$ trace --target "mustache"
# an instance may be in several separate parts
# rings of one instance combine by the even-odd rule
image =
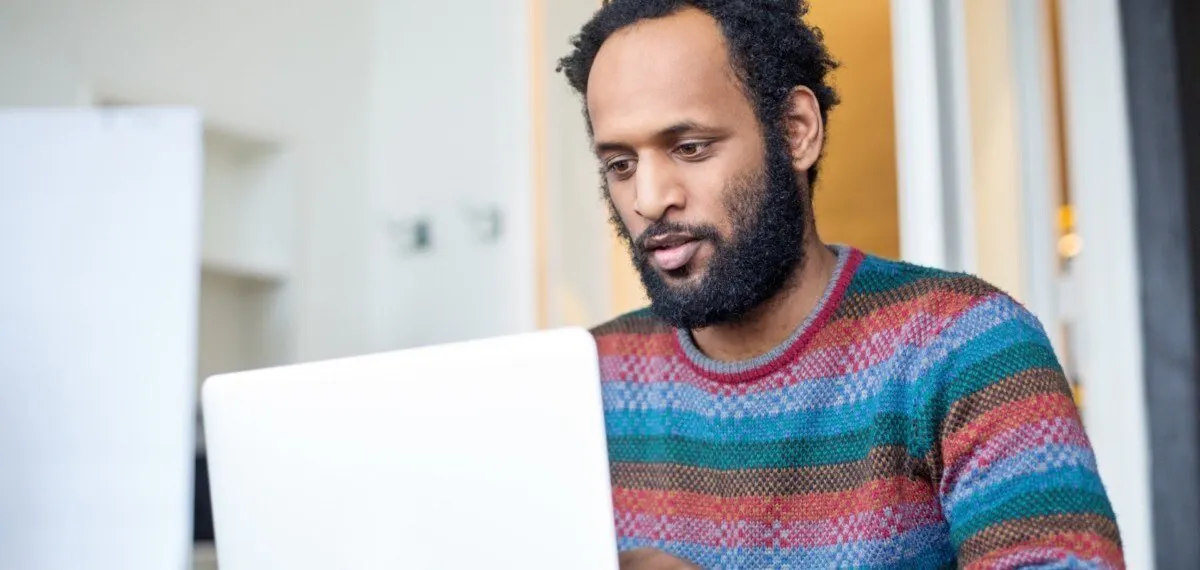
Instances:
[[[715,227],[709,225],[695,224],[688,224],[666,221],[660,221],[654,223],[640,234],[632,243],[636,255],[643,256],[647,254],[646,242],[651,239],[670,234],[682,234],[696,240],[708,240],[716,242],[720,242],[720,235]]]

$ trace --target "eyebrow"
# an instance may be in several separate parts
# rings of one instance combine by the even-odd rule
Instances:
[[[653,137],[660,140],[676,138],[686,133],[696,131],[714,130],[714,129],[691,120],[684,120],[676,123],[658,131]],[[594,150],[595,154],[599,155],[611,152],[628,150],[630,147],[624,143],[605,141],[600,141],[594,144]]]

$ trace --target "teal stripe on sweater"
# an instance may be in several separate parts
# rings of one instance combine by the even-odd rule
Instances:
[[[993,508],[964,521],[952,520],[951,531],[951,540],[957,545],[990,526],[1008,521],[1044,516],[1072,514],[1094,514],[1114,519],[1114,515],[1105,495],[1072,489],[1056,489],[1034,492],[1011,497]]]
[[[851,284],[847,294],[854,295],[868,295],[887,292],[921,280],[937,277],[927,272],[915,270],[887,271],[889,272],[880,271],[878,267],[867,267],[865,275],[862,268]]]
[[[801,438],[828,437],[869,428],[879,416],[897,416],[900,423],[908,423],[907,407],[912,404],[901,394],[893,392],[880,394],[869,399],[842,406],[771,414],[744,415],[740,417],[711,417],[690,411],[663,409],[608,411],[605,416],[607,433],[612,437],[641,436],[677,436],[694,439],[708,439],[721,442],[744,441],[770,441]]]
[[[963,344],[955,354],[953,360],[953,366],[949,369],[950,377],[946,379],[952,381],[968,370],[995,356],[1010,347],[1017,345],[1034,345],[1043,349],[1053,357],[1053,350],[1049,340],[1041,331],[1029,328],[1029,324],[1015,319],[1010,319],[992,326],[986,331]],[[1037,363],[1031,362],[1027,365],[1047,364],[1043,356]],[[1058,362],[1052,359],[1049,365],[1056,366]]]
[[[1049,348],[1039,343],[1022,342],[1007,347],[967,368],[955,376],[954,381],[949,383],[940,397],[932,399],[919,414],[923,417],[943,418],[953,403],[991,385],[1026,371],[1037,369],[1058,369],[1056,359]]]
[[[611,462],[644,463],[669,463],[695,467],[725,470],[742,469],[805,467],[828,465],[860,460],[866,458],[874,447],[906,444],[909,425],[907,417],[894,415],[878,416],[869,428],[825,438],[812,438],[757,442],[722,442],[673,436],[609,437],[609,454]]]
[[[1042,473],[1030,474],[976,488],[971,496],[961,498],[946,506],[948,515],[956,520],[970,520],[981,516],[985,517],[1014,497],[1058,490],[1074,493],[1088,493],[1096,495],[1103,495],[1105,491],[1096,472],[1085,467],[1067,467],[1055,469],[1049,469]]]

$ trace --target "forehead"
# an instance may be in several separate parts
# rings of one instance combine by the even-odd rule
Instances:
[[[738,84],[729,61],[725,40],[716,21],[702,11],[690,8],[663,18],[645,20],[614,33],[601,47],[593,63],[588,81],[587,104],[596,140],[627,140],[685,120],[705,124],[728,124],[732,121],[754,119],[753,110]]]

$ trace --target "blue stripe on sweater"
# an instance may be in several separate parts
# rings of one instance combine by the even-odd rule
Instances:
[[[975,468],[966,470],[957,483],[952,494],[944,500],[944,506],[947,510],[954,509],[963,501],[973,500],[995,486],[1028,476],[1044,476],[1051,472],[1060,473],[1064,470],[1079,469],[1094,475],[1097,471],[1095,459],[1090,449],[1082,446],[1065,444],[1052,444],[1029,449],[996,462],[983,469]]]
[[[1082,467],[1067,467],[1069,468],[1051,469],[1046,472],[1025,475],[984,488],[979,489],[972,497],[954,502],[954,509],[946,508],[946,516],[952,520],[965,521],[978,516],[983,516],[1017,497],[1030,494],[1054,490],[1067,491],[1074,493],[1086,492],[1098,495],[1104,495],[1105,491],[1097,473],[1093,470]]]
[[[618,542],[618,549],[623,550],[644,547],[657,548],[706,568],[780,568],[786,565],[795,568],[866,567],[882,568],[926,568],[931,567],[918,563],[930,560],[937,561],[932,567],[938,567],[954,555],[943,525],[931,525],[888,538],[856,541],[833,545],[808,548],[785,549],[769,547],[736,547],[709,546],[684,542],[667,542],[638,537],[622,537]]]
[[[1012,324],[1005,326],[994,326],[977,339],[956,334],[932,347],[919,347],[909,343],[899,344],[891,357],[870,367],[851,374],[806,380],[778,389],[733,396],[717,395],[690,384],[673,382],[644,383],[609,380],[601,384],[606,411],[636,410],[641,411],[675,409],[712,418],[730,419],[740,415],[746,417],[763,417],[762,410],[768,410],[767,416],[808,411],[828,412],[828,408],[850,405],[876,397],[882,392],[904,394],[910,385],[922,384],[922,393],[945,386],[928,378],[935,365],[946,364],[946,354],[965,345],[975,346],[975,340],[991,345],[1019,331],[1019,325]],[[998,297],[979,305],[964,315],[978,327],[981,320],[990,320],[999,325],[999,306],[1013,303]],[[975,363],[975,358],[954,361],[953,368],[958,371]],[[900,364],[919,361],[925,365],[917,367],[903,366],[904,370],[899,372]],[[974,352],[980,359],[994,350]]]

